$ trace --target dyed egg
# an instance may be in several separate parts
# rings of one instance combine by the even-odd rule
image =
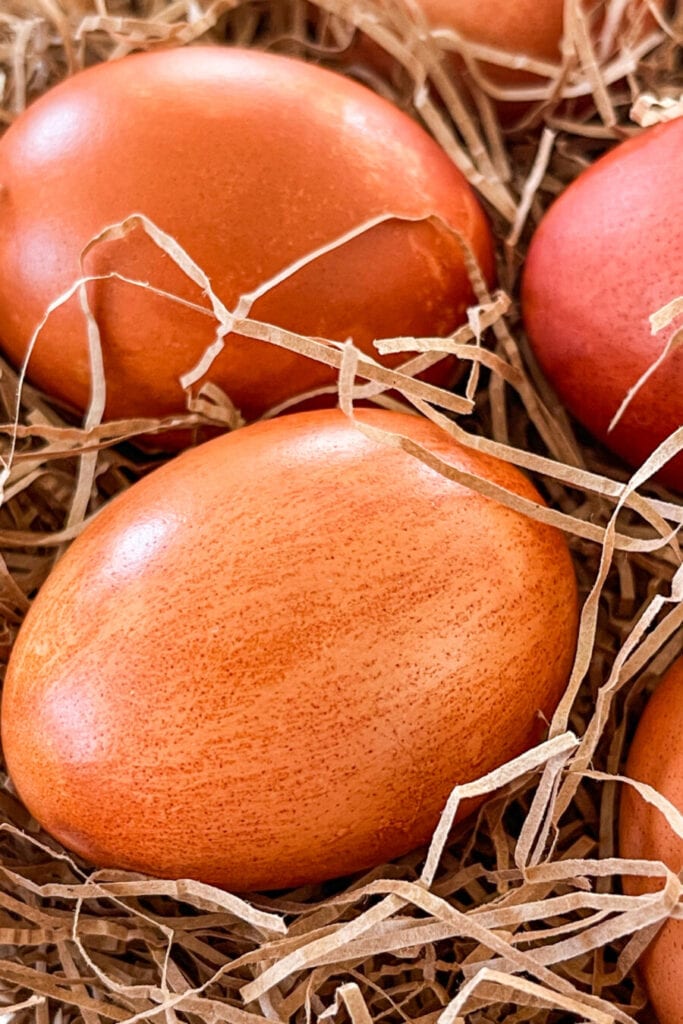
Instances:
[[[530,340],[541,367],[564,404],[596,437],[633,466],[639,466],[662,441],[683,423],[683,350],[675,346],[632,398],[616,426],[610,430],[611,421],[630,392],[663,353],[670,336],[682,326],[680,317],[666,330],[654,335],[648,317],[683,293],[683,198],[679,187],[683,171],[683,118],[646,131],[619,145],[580,176],[551,207],[536,232],[528,254],[522,292],[523,313]],[[677,456],[661,471],[660,480],[678,490],[683,489],[683,457]]]
[[[168,876],[189,876],[236,890],[278,888],[343,875],[403,854],[429,840],[453,784],[480,776],[534,744],[563,692],[573,659],[577,628],[577,596],[572,563],[562,534],[438,474],[404,451],[369,439],[336,410],[266,420],[199,446],[143,479],[111,503],[71,547],[36,598],[12,654],[2,704],[2,740],[11,777],[31,812],[59,841],[95,863]],[[455,466],[540,502],[532,485],[514,467],[462,448],[429,421],[398,413],[365,411],[363,424],[408,436]]]
[[[254,302],[251,316],[306,335],[342,341],[350,338],[371,354],[376,337],[447,334],[461,322],[473,295],[462,249],[468,246],[488,278],[493,274],[492,240],[486,219],[466,180],[432,138],[409,117],[361,85],[332,72],[283,56],[222,47],[188,47],[135,55],[89,68],[56,86],[19,117],[0,142],[0,343],[17,365],[47,308],[81,276],[80,253],[105,227],[140,212],[174,238],[207,275],[218,298],[227,308],[293,263],[375,218],[392,217],[302,268]],[[108,417],[163,416],[184,411],[187,400],[179,379],[194,367],[213,340],[217,326],[206,294],[141,230],[97,244],[84,259],[87,274],[110,276],[87,287],[101,331]],[[271,344],[232,334],[205,377],[224,390],[247,419],[309,390],[336,383],[336,369]],[[50,316],[30,358],[29,379],[77,411],[88,406],[91,376],[86,321],[76,294]],[[431,378],[443,383],[453,370],[447,359]]]
[[[640,721],[628,756],[626,775],[649,784],[666,797],[683,813],[683,659],[678,659],[665,675],[648,704]],[[660,812],[646,802],[630,786],[624,786],[620,812],[620,853],[625,858],[663,861],[675,874],[683,871],[683,840],[676,835]],[[640,961],[640,968],[659,1024],[680,1024],[683,987],[683,922],[671,920],[664,924]],[[625,879],[625,890],[635,894],[661,887],[663,883],[661,877],[651,883],[644,879],[630,877]]]

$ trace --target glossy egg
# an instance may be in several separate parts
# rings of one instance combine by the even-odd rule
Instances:
[[[629,754],[626,769],[627,776],[649,784],[666,797],[683,813],[683,657],[667,672],[650,700],[640,721]],[[676,835],[660,812],[648,804],[630,786],[624,786],[620,812],[620,850],[622,857],[662,861],[675,873],[683,871],[683,840]],[[658,933],[641,960],[640,967],[659,1024],[680,1024],[683,987],[683,921],[667,921]],[[650,884],[644,879],[626,878],[624,885],[629,893],[638,893],[660,888],[663,883],[661,876]]]
[[[89,68],[56,86],[19,117],[0,142],[0,342],[16,365],[24,358],[30,338],[47,308],[80,277],[80,252],[107,226],[141,212],[175,239],[208,276],[216,295],[227,308],[295,262],[375,218],[392,217],[304,267],[255,302],[251,316],[306,335],[355,343],[375,356],[375,337],[447,334],[462,321],[473,296],[462,250],[468,246],[488,277],[492,277],[492,240],[486,219],[467,182],[439,146],[416,122],[368,89],[340,75],[291,58],[225,47],[188,47],[135,55]],[[90,301],[101,329],[108,417],[163,416],[185,410],[186,400],[179,378],[194,367],[214,338],[216,326],[205,292],[139,229],[123,238],[99,243],[86,257],[84,267],[90,275],[118,274],[156,287],[163,295],[113,277],[89,286]],[[310,389],[334,384],[337,370],[274,345],[231,334],[206,378],[224,389],[247,420]],[[81,411],[89,402],[91,374],[86,325],[77,294],[51,315],[30,359],[29,378],[51,395]],[[431,378],[443,383],[453,370],[447,359]],[[408,358],[394,355],[392,366]]]
[[[562,534],[446,478],[403,451],[368,438],[337,410],[326,410],[265,421],[198,446],[137,483],[110,504],[71,547],[34,601],[11,657],[2,704],[2,740],[11,777],[33,815],[64,844],[95,863],[169,876],[191,876],[235,890],[278,888],[350,873],[404,853],[428,841],[453,784],[476,778],[537,742],[565,686],[577,637],[577,596],[572,563]],[[533,486],[512,466],[465,450],[425,419],[369,409],[360,416],[365,425],[406,435],[465,472],[475,473],[540,503]]]
[[[619,145],[580,176],[550,208],[532,240],[523,281],[522,302],[525,323],[538,361],[563,403],[598,438],[633,466],[639,466],[660,442],[683,423],[683,350],[676,346],[635,395],[614,430],[608,426],[628,394],[662,354],[671,335],[682,326],[680,317],[668,329],[653,335],[648,317],[683,293],[683,196],[679,187],[683,171],[683,118],[646,131]],[[683,490],[683,456],[672,460],[661,473],[661,481],[678,490]]]

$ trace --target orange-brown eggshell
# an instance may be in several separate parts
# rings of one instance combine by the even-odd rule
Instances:
[[[668,799],[683,813],[683,658],[677,660],[662,680],[648,704],[640,721],[628,756],[626,774],[638,781],[648,783]],[[683,870],[683,840],[675,834],[660,811],[649,805],[631,786],[624,786],[620,812],[620,851],[623,858],[662,861],[676,874]],[[681,1024],[683,984],[683,922],[667,921],[641,959],[640,966],[650,999],[660,1024]],[[624,881],[626,891],[635,894],[662,887],[661,875],[655,882],[629,876]]]
[[[548,86],[550,76],[561,67],[563,37],[567,31],[565,16],[565,0],[515,0],[511,2],[496,0],[416,0],[413,9],[421,15],[429,28],[435,32],[449,31],[461,38],[464,50],[469,43],[499,51],[501,58],[510,57],[509,64],[479,61],[479,70],[493,88],[505,90]],[[614,34],[603,51],[601,40],[609,0],[584,0],[582,6],[588,33],[600,59],[612,58],[621,39],[638,39],[657,28],[649,8],[649,0],[629,0],[624,6]],[[352,49],[352,55],[389,75],[392,63],[385,51],[362,35]],[[506,99],[501,91],[499,113],[503,119],[523,114],[527,105],[519,101]],[[458,77],[468,77],[470,72],[456,49],[450,65]],[[544,77],[528,69],[528,62],[541,62],[549,67]],[[656,6],[663,9],[666,0],[655,0]]]
[[[609,425],[625,397],[658,358],[678,323],[654,335],[648,317],[683,293],[683,203],[680,183],[683,176],[683,118],[646,131],[619,145],[580,176],[551,207],[536,232],[528,254],[522,292],[524,320],[539,364],[568,409],[598,438],[633,466],[639,466],[656,446],[683,423],[683,349],[676,347],[634,396],[618,424],[610,432]],[[677,490],[683,490],[683,457],[678,456],[661,471],[660,480]]]
[[[202,445],[155,472],[111,503],[69,550],[36,599],[13,652],[3,699],[2,736],[10,773],[29,809],[63,843],[100,865],[113,865],[169,876],[188,875],[238,890],[279,887],[345,874],[397,856],[428,841],[452,785],[483,774],[536,742],[566,683],[576,639],[577,599],[572,564],[562,535],[442,477],[409,455],[366,438],[339,412],[331,410],[264,422]],[[428,421],[397,413],[365,411],[361,419],[375,427],[404,433],[456,465],[540,501],[533,487],[512,467],[462,449]]]
[[[517,0],[513,3],[501,3],[497,0],[418,0],[419,5],[432,28],[450,28],[465,40],[533,60],[560,64],[562,38],[566,31],[565,16],[565,0]],[[655,24],[649,12],[647,0],[630,0],[625,5],[619,27],[623,32],[632,31],[634,24],[651,30]],[[494,65],[486,65],[486,71],[493,81],[502,85],[519,85],[541,80],[523,69]],[[582,6],[594,43],[597,45],[607,6],[605,0],[584,0]]]
[[[15,122],[0,143],[0,343],[17,364],[47,307],[79,277],[79,253],[105,226],[141,212],[174,237],[207,274],[218,297],[227,307],[293,262],[373,218],[389,214],[402,219],[441,218],[448,227],[396,219],[380,225],[297,273],[253,305],[255,317],[305,334],[344,341],[349,338],[375,356],[375,337],[447,334],[460,323],[473,296],[458,234],[491,279],[493,271],[492,239],[485,216],[465,179],[431,137],[405,114],[364,87],[340,75],[291,58],[224,47],[191,47],[140,54],[90,68],[52,89]],[[113,280],[90,286],[91,301],[102,331],[109,417],[162,416],[185,410],[186,400],[178,379],[195,364],[215,335],[216,320],[129,284]],[[336,371],[281,348],[231,335],[209,374],[249,419],[304,391],[336,382]],[[76,296],[51,316],[31,358],[29,378],[49,393],[80,410],[88,404],[90,371],[84,318]],[[122,240],[101,243],[85,260],[88,273],[119,272],[209,308],[204,294],[139,230]],[[443,384],[453,371],[447,359],[431,377]],[[403,355],[386,360],[394,365],[408,358]]]

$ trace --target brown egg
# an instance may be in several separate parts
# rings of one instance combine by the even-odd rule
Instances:
[[[368,353],[375,337],[447,334],[461,322],[473,297],[461,243],[470,247],[488,277],[493,274],[492,240],[485,216],[465,179],[431,137],[402,112],[361,85],[332,72],[282,56],[222,47],[189,47],[137,55],[90,68],[55,87],[18,119],[0,142],[0,341],[16,365],[24,358],[30,337],[47,309],[80,276],[79,253],[104,227],[141,212],[176,239],[210,279],[215,293],[228,308],[284,268],[373,218],[394,216],[304,268],[254,303],[252,316],[301,333],[341,341],[351,338]],[[123,238],[100,243],[84,260],[88,274],[122,274],[202,307],[203,313],[127,282],[112,279],[89,286],[90,299],[101,329],[109,417],[162,416],[184,410],[187,401],[178,379],[193,368],[214,337],[216,327],[206,295],[139,229]],[[290,351],[233,334],[205,378],[221,386],[248,420],[304,391],[336,382],[336,370]],[[44,390],[80,411],[88,404],[91,378],[85,318],[75,295],[51,316],[30,360],[29,378]],[[431,378],[443,383],[453,370],[447,359]],[[408,358],[394,355],[392,366]]]
[[[94,862],[169,876],[190,876],[237,890],[283,887],[349,873],[400,855],[428,841],[452,786],[485,773],[535,743],[563,691],[572,662],[577,628],[577,599],[572,563],[562,534],[450,481],[403,451],[370,440],[336,410],[326,410],[262,422],[209,442],[177,458],[113,501],[73,545],[42,589],[24,624],[10,662],[2,706],[2,740],[11,776],[31,812],[62,843]],[[536,502],[540,496],[514,467],[462,449],[429,421],[402,414],[366,410],[362,422],[411,437],[462,470],[477,473]]]
[[[626,771],[628,776],[651,785],[683,813],[683,658],[679,658],[665,675],[648,704],[640,721],[629,753]],[[630,787],[624,786],[620,812],[620,852],[623,857],[662,861],[675,873],[683,871],[683,841],[676,835],[660,812],[648,804]],[[639,963],[650,999],[660,1024],[681,1024],[683,984],[683,922],[670,920],[659,932]],[[656,882],[627,877],[624,882],[625,891],[635,894],[654,890],[662,886],[661,876]]]
[[[501,3],[497,0],[418,0],[419,5],[432,29],[451,29],[465,40],[533,61],[559,65],[561,58],[561,44],[568,27],[565,21],[566,0],[517,0],[513,3]],[[617,33],[639,37],[656,26],[648,9],[648,0],[627,0],[616,28]],[[517,86],[529,84],[542,84],[544,80],[524,69],[486,63],[482,68],[493,83],[504,86]],[[607,0],[583,0],[582,6],[594,45],[599,46],[608,6]],[[608,49],[607,56],[614,55],[613,45]]]
[[[475,85],[470,63],[466,63],[460,53],[472,51],[472,45],[497,51],[494,59],[474,61],[478,81],[484,78],[486,91],[494,99],[499,119],[507,127],[529,112],[530,102],[549,98],[551,86],[560,73],[563,45],[572,45],[567,37],[572,30],[565,18],[566,0],[415,0],[409,6],[420,32],[426,27],[434,32],[448,58],[447,65],[460,84]],[[650,6],[664,10],[666,0],[628,0],[622,5],[606,0],[581,0],[587,31],[600,63],[606,66],[624,47],[633,46],[658,28]],[[369,67],[390,80],[400,66],[384,48],[365,34],[358,32],[342,59],[356,73]],[[589,109],[585,89],[584,94],[560,105],[564,113],[576,113]],[[511,96],[512,90],[523,91],[524,99]],[[457,40],[446,38],[449,33],[459,37],[458,49],[453,48]],[[607,23],[607,9],[618,16]],[[530,64],[536,65],[536,71],[529,70]]]

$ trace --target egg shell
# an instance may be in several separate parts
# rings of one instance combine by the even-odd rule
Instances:
[[[468,246],[489,280],[493,274],[493,245],[487,221],[468,183],[434,140],[405,114],[364,87],[340,75],[288,57],[224,47],[188,47],[135,55],[89,68],[56,86],[17,119],[0,142],[0,340],[15,365],[23,359],[31,335],[49,305],[79,279],[81,250],[108,225],[141,212],[174,238],[207,274],[219,299],[231,310],[239,298],[295,262],[377,216],[396,217],[316,260],[254,303],[252,316],[306,335],[354,342],[376,356],[372,341],[381,336],[445,335],[461,322],[473,295],[461,245]],[[88,286],[91,303],[101,329],[109,417],[162,416],[183,411],[187,401],[178,379],[193,367],[215,336],[214,318],[129,283],[112,279]],[[248,420],[300,393],[336,382],[336,370],[291,351],[231,334],[206,378],[221,386]],[[29,379],[53,396],[81,411],[88,405],[91,377],[85,320],[76,295],[51,315],[30,360]],[[123,238],[98,244],[84,260],[88,274],[124,274],[210,310],[206,295],[139,229]],[[452,376],[452,361],[445,360],[430,378],[442,384]],[[409,357],[400,353],[383,361],[394,366]]]
[[[625,774],[655,788],[683,814],[683,658],[679,658],[665,675],[647,705],[629,751]],[[660,811],[649,805],[631,786],[624,786],[620,809],[619,829],[621,856],[628,858],[662,861],[675,873],[683,871],[683,839],[677,836]],[[642,958],[639,965],[652,1004],[660,1024],[680,1024],[682,1018],[683,970],[683,923],[671,920],[664,924]],[[662,888],[663,880],[661,876],[655,880],[626,877],[623,886],[628,893],[637,894]]]
[[[559,64],[561,57],[561,44],[565,29],[565,0],[517,0],[513,3],[501,3],[497,0],[417,0],[432,28],[451,28],[466,40],[513,54],[520,54],[533,60]],[[619,25],[622,31],[633,30],[633,24],[653,29],[655,23],[648,11],[647,0],[627,0]],[[484,64],[486,72],[493,82],[504,85],[517,85],[541,81],[537,76],[523,69]],[[595,45],[603,26],[607,5],[604,0],[585,0],[581,5]]]
[[[438,32],[445,30],[455,33],[463,42],[488,47],[512,56],[559,67],[562,55],[561,49],[565,28],[565,0],[519,0],[503,3],[498,0],[416,0],[412,10],[419,12],[431,30]],[[480,60],[480,69],[489,83],[497,87],[514,88],[547,84],[548,79],[524,68]],[[637,39],[656,28],[656,22],[649,10],[648,0],[626,0],[616,28],[616,36]],[[601,55],[600,40],[608,4],[605,0],[586,0],[581,4],[593,44]],[[352,55],[369,62],[387,75],[391,72],[392,62],[384,49],[362,36],[352,48]],[[527,105],[519,101],[506,99],[500,95],[499,115],[505,120],[508,115],[514,117],[525,112]],[[459,77],[469,78],[469,71],[458,53],[453,50],[452,68]],[[612,45],[607,45],[606,57],[613,56],[615,48],[613,38]],[[664,0],[654,0],[657,7],[664,8]]]
[[[559,61],[559,45],[563,32],[563,18],[564,0],[518,0],[514,3],[503,4],[489,0],[419,0],[419,5],[432,29],[451,29],[466,41],[488,46],[509,53],[518,53],[530,58],[553,62]],[[537,77],[519,69],[509,69],[498,65],[484,64],[483,69],[493,82],[504,85],[514,85],[540,81]]]
[[[565,686],[577,636],[577,596],[571,559],[562,534],[446,478],[402,450],[370,440],[337,410],[324,410],[270,420],[215,439],[177,458],[115,499],[72,546],[37,596],[12,654],[2,702],[2,739],[11,777],[33,815],[64,844],[96,863],[169,876],[191,876],[235,890],[277,888],[339,876],[393,858],[428,841],[452,786],[486,773],[537,741]],[[463,449],[430,422],[410,415],[367,410],[361,417],[365,425],[406,435],[457,466],[540,502],[532,485],[514,467]]]
[[[630,390],[659,357],[679,321],[657,334],[652,334],[649,316],[683,293],[683,196],[679,187],[683,174],[683,118],[646,131],[619,145],[577,178],[552,206],[540,224],[530,245],[523,282],[522,309],[529,337],[541,367],[564,404],[600,440],[633,466],[639,466],[660,442],[683,423],[683,350],[675,347],[635,395],[613,431],[608,426]],[[660,480],[677,490],[683,490],[683,457],[672,459],[660,473]]]

